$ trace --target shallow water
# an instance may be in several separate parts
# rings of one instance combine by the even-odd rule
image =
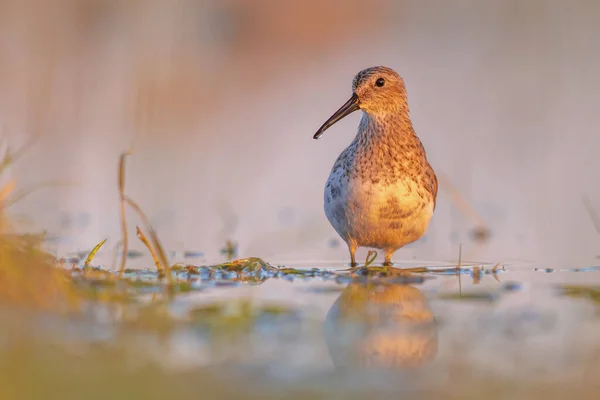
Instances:
[[[588,391],[596,388],[595,377],[600,370],[600,267],[554,270],[535,265],[521,264],[464,266],[459,275],[453,266],[410,261],[395,264],[406,269],[429,265],[427,272],[408,272],[389,277],[350,275],[345,265],[318,263],[296,263],[288,273],[259,270],[256,279],[246,279],[253,274],[220,273],[210,276],[200,267],[187,293],[178,294],[168,308],[175,322],[164,333],[139,325],[128,333],[132,338],[130,346],[169,369],[182,370],[204,367],[256,383],[257,395],[295,388],[350,393],[363,390],[380,393],[441,393],[449,387],[507,382],[514,388],[524,385],[575,385]],[[79,322],[68,329],[69,342],[76,338],[102,343],[110,342],[117,334],[115,314],[94,310],[94,324]],[[129,272],[151,280],[153,271]],[[140,296],[149,301],[153,292],[149,290]]]

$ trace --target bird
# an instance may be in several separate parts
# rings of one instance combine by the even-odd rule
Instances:
[[[390,67],[377,66],[361,70],[352,80],[352,94],[349,100],[340,108],[318,129],[312,138],[319,139],[324,132],[334,124],[355,111],[362,110],[362,116],[355,137],[336,159],[325,185],[324,196],[324,208],[327,219],[341,238],[347,243],[352,267],[357,267],[355,252],[360,246],[384,251],[384,266],[393,266],[392,257],[398,249],[421,238],[426,232],[433,216],[437,201],[438,183],[436,175],[427,158],[423,144],[416,134],[410,117],[406,88],[403,78]]]

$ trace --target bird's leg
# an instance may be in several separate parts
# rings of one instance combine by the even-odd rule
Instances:
[[[356,268],[358,264],[356,262],[355,258],[355,254],[357,247],[356,245],[352,243],[348,243],[349,253],[350,251],[351,263],[351,268]]]
[[[385,252],[385,257],[383,265],[384,265],[386,274],[388,274],[389,270],[389,266],[390,268],[393,264],[391,260],[395,250],[391,249],[386,249]]]

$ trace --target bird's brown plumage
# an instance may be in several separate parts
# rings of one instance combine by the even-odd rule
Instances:
[[[357,247],[371,247],[385,250],[386,263],[391,263],[391,257],[397,249],[422,237],[426,230],[435,208],[438,188],[437,178],[427,159],[425,150],[414,130],[410,117],[404,81],[397,73],[386,67],[375,67],[358,72],[353,81],[353,92],[363,113],[357,134],[352,142],[338,157],[332,169],[325,188],[325,212],[333,227],[347,243],[354,263],[354,253]]]

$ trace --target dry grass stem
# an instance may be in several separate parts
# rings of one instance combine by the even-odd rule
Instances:
[[[129,206],[133,208],[142,220],[148,232],[155,252],[161,265],[163,265],[169,284],[173,283],[172,282],[168,260],[163,248],[158,237],[149,220],[138,204],[130,198],[125,195],[125,201]]]
[[[141,229],[137,226],[136,225],[138,239],[139,238],[141,240],[148,249],[149,250],[157,268],[159,274],[163,274],[164,272],[163,266],[162,266],[160,261],[154,249]]]
[[[123,271],[125,270],[126,259],[126,255],[128,251],[128,234],[126,218],[125,174],[125,160],[128,155],[132,154],[132,150],[121,154],[119,162],[119,179],[120,209],[120,214],[122,234],[122,254],[121,262],[119,270],[119,278],[122,278]]]

